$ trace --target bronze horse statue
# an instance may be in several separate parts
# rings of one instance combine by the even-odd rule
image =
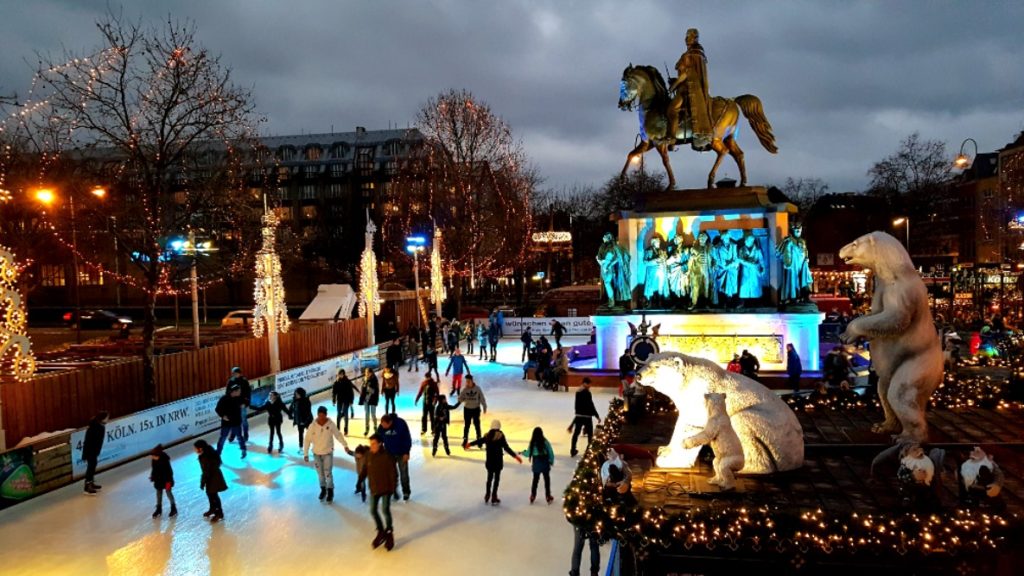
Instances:
[[[656,148],[661,157],[668,176],[668,189],[674,189],[675,180],[668,155],[668,146],[677,142],[688,143],[692,141],[691,123],[684,109],[675,138],[667,137],[667,107],[671,100],[665,81],[660,72],[653,66],[635,66],[631,65],[623,71],[620,87],[619,109],[629,111],[639,106],[641,143],[628,154],[621,176],[625,176],[631,161]],[[740,186],[745,186],[747,182],[744,154],[736,140],[740,112],[746,117],[762,145],[771,154],[778,152],[770,123],[765,116],[760,98],[747,94],[733,98],[712,97],[712,121],[714,125],[711,147],[718,155],[708,177],[707,186],[712,189],[717,169],[728,151],[738,165],[740,175]]]

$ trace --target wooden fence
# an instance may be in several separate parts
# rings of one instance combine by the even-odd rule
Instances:
[[[2,422],[8,447],[16,445],[22,438],[49,431],[83,427],[98,410],[106,409],[114,418],[147,408],[141,389],[142,368],[141,359],[132,358],[81,369],[39,375],[30,381],[0,384],[2,399]],[[253,380],[269,373],[269,357],[266,339],[249,338],[202,349],[158,356],[154,359],[158,403],[166,403],[224,387],[232,366],[241,366],[246,376]],[[352,319],[344,322],[305,327],[280,335],[280,351],[283,370],[366,347],[366,332],[364,319]]]

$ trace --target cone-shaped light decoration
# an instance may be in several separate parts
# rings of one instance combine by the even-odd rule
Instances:
[[[36,370],[35,358],[31,351],[31,344],[26,333],[27,315],[16,285],[18,270],[12,253],[0,244],[0,374],[5,380],[8,376],[20,381],[30,378]]]

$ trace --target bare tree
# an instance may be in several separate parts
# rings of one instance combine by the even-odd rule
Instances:
[[[946,152],[945,142],[935,140],[923,140],[916,131],[904,139],[895,153],[874,164],[867,174],[871,177],[869,193],[884,197],[891,201],[902,200],[927,202],[929,193],[940,188],[948,181],[952,163]]]
[[[802,214],[805,214],[818,199],[829,193],[829,185],[819,178],[804,178],[794,179],[790,176],[780,188],[780,189],[799,209]]]
[[[192,23],[170,21],[152,29],[111,14],[97,24],[103,41],[97,50],[87,55],[65,54],[63,59],[43,58],[33,84],[33,101],[26,102],[20,128],[25,139],[50,166],[39,178],[44,181],[62,175],[65,196],[79,193],[92,183],[100,183],[111,191],[102,208],[83,214],[97,226],[106,226],[112,216],[119,249],[136,268],[145,298],[143,330],[143,390],[148,403],[157,402],[153,361],[156,299],[159,293],[172,288],[176,268],[168,261],[168,241],[192,231],[222,241],[222,259],[238,253],[245,247],[238,236],[258,200],[245,186],[245,157],[254,119],[251,94],[233,83],[229,68],[198,43]]]
[[[443,232],[444,275],[454,279],[456,307],[460,303],[463,284],[469,278],[483,279],[506,275],[521,267],[528,253],[529,237],[533,227],[531,201],[538,177],[528,165],[521,143],[513,139],[511,128],[484,103],[465,90],[450,90],[428,100],[418,113],[417,126],[425,140],[401,169],[385,198],[384,244],[398,253],[404,249],[403,237],[412,231],[427,232],[435,225]]]

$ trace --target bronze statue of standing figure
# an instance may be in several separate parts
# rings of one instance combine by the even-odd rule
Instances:
[[[686,50],[680,57],[675,66],[678,76],[667,89],[674,95],[668,106],[668,128],[666,136],[670,150],[674,150],[676,140],[674,136],[678,132],[680,112],[685,105],[691,121],[691,145],[694,150],[703,151],[710,149],[713,135],[713,129],[706,56],[700,42],[698,29],[692,28],[687,31],[685,39]]]

